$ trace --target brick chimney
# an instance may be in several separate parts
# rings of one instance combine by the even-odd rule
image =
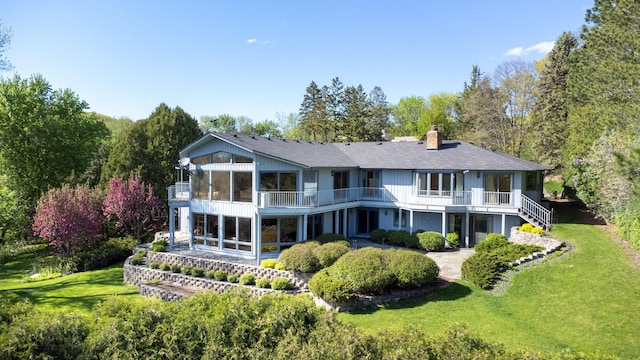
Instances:
[[[427,132],[426,137],[426,146],[427,150],[437,150],[441,147],[442,141],[441,134],[438,132],[437,125],[432,125],[432,126],[431,130]]]

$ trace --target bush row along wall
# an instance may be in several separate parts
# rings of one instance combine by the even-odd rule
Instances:
[[[307,289],[309,280],[314,274],[310,274],[265,268],[258,266],[232,263],[210,259],[194,257],[164,252],[156,252],[148,251],[146,259],[147,265],[151,262],[156,262],[160,264],[164,262],[170,265],[177,265],[181,267],[188,266],[196,268],[201,268],[207,271],[223,270],[228,274],[234,273],[240,275],[247,273],[253,274],[256,279],[266,277],[271,281],[278,277],[287,277],[291,282],[291,284],[294,288]]]
[[[355,300],[347,303],[341,303],[331,302],[314,296],[314,301],[317,306],[321,306],[329,310],[334,310],[340,312],[346,312],[370,308],[374,308],[380,305],[392,303],[404,300],[411,299],[439,290],[448,286],[450,283],[442,279],[437,279],[436,282],[417,289],[405,290],[394,290],[389,294],[372,296],[368,295],[357,294]]]
[[[534,253],[526,257],[521,258],[513,262],[511,266],[517,266],[536,259],[541,258],[558,250],[564,246],[563,242],[544,236],[527,232],[522,232],[518,230],[518,227],[512,227],[509,241],[517,244],[528,245],[535,245],[544,247],[543,251]]]
[[[291,294],[297,294],[300,290],[279,291],[270,289],[260,288],[215,280],[202,277],[202,278],[156,269],[152,269],[145,266],[135,266],[130,264],[130,257],[125,261],[124,268],[124,282],[130,284],[140,286],[140,291],[143,296],[143,291],[148,292],[152,292],[147,285],[148,284],[158,280],[164,283],[169,284],[175,287],[180,287],[191,290],[200,291],[208,290],[223,293],[238,287],[243,287],[249,290],[252,295],[263,295],[267,293],[276,292]],[[150,295],[159,294],[163,299],[165,298],[157,291]],[[167,290],[161,289],[168,292]]]

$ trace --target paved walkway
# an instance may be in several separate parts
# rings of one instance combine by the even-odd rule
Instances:
[[[461,266],[465,259],[474,254],[476,250],[465,248],[455,250],[440,252],[426,252],[418,250],[414,250],[424,253],[429,257],[433,259],[440,268],[440,276],[449,280],[461,279]],[[399,247],[374,243],[367,239],[359,239],[355,240],[352,240],[352,247],[356,247],[359,248],[368,246],[381,248],[385,249],[389,248],[406,249],[405,247]]]

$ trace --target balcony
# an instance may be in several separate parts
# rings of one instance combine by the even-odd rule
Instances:
[[[453,205],[480,205],[513,207],[513,192],[489,192],[480,190],[472,191],[445,191],[436,193],[425,191],[414,192],[410,191],[403,191],[394,194],[385,188],[348,188],[343,189],[306,192],[287,191],[281,192],[259,192],[259,207],[264,208],[310,208],[361,201],[380,202],[398,202],[407,204],[448,206]]]
[[[514,192],[494,192],[478,189],[471,191],[414,191],[410,189],[393,192],[385,188],[347,188],[334,190],[306,191],[258,192],[258,208],[311,208],[356,202],[401,203],[416,205],[430,205],[443,206],[468,205],[514,207],[519,205],[514,202]],[[190,200],[189,187],[189,182],[179,182],[168,188],[168,197],[170,202],[178,202],[185,203]]]

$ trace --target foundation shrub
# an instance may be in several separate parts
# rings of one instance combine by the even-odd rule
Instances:
[[[277,262],[277,260],[275,259],[265,259],[261,261],[261,267],[266,268],[274,268]]]
[[[443,251],[445,244],[445,240],[439,232],[425,232],[417,234],[419,241],[421,247],[426,251]]]
[[[405,246],[405,241],[410,237],[410,233],[404,230],[389,230],[388,233],[388,243],[391,245],[401,246]]]
[[[246,274],[242,274],[239,279],[239,283],[242,285],[254,285],[255,283],[255,277],[253,274],[249,273],[244,273]]]
[[[489,233],[485,239],[476,244],[474,248],[476,253],[481,252],[491,252],[491,251],[504,246],[507,246],[508,242],[507,238],[504,235],[495,233]]]
[[[371,240],[376,243],[381,244],[388,240],[388,234],[387,230],[383,229],[374,229],[370,234]]]
[[[531,233],[538,235],[544,235],[545,231],[541,228],[535,227],[536,228],[532,229]]]
[[[314,253],[314,249],[321,245],[315,241],[305,242],[306,243],[297,244],[288,249],[282,251],[278,259],[285,267],[285,269],[290,270],[304,272],[317,272],[321,267],[318,259]]]
[[[213,278],[218,281],[226,281],[227,279],[227,275],[225,271],[221,270],[217,270],[213,272]],[[234,281],[229,280],[232,282]]]
[[[286,267],[281,262],[277,262],[275,265],[274,269],[279,270],[286,270]]]
[[[170,270],[172,271],[170,272],[176,273],[180,273],[181,271],[181,267],[178,265],[171,265]]]
[[[353,287],[354,291],[361,293],[370,294],[380,293],[391,286],[395,281],[395,277],[386,264],[387,259],[382,249],[368,247],[348,252],[338,259],[330,269],[331,275],[341,279],[347,280]]]
[[[499,255],[493,252],[477,252],[465,260],[462,265],[461,270],[462,279],[470,282],[482,289],[491,289],[495,281],[499,276],[501,270],[508,267],[508,261],[502,260]]]
[[[420,248],[420,245],[418,235],[415,233],[410,233],[409,236],[404,239],[404,245],[408,248]]]
[[[313,249],[314,254],[318,260],[320,268],[325,268],[331,266],[339,258],[350,250],[350,247],[345,245],[341,242],[334,242],[332,243],[327,243]]]
[[[155,262],[151,262],[149,265],[150,268],[153,269],[159,269],[160,265],[159,263]]]
[[[325,268],[316,273],[310,280],[308,285],[310,290],[314,296],[333,302],[340,302],[340,303],[352,301],[355,297],[354,285],[346,279],[330,275],[331,268]]]
[[[455,248],[459,247],[460,243],[460,238],[458,234],[454,232],[450,232],[452,233],[447,233],[446,238],[446,242],[450,248]]]
[[[419,287],[435,281],[438,275],[440,270],[435,261],[423,254],[414,251],[406,250],[388,250],[384,252],[388,262],[388,267],[396,279],[396,285],[402,288],[413,287]]]
[[[321,244],[322,244],[339,241],[342,240],[346,240],[346,239],[343,234],[330,233],[326,233],[318,236],[315,240]]]
[[[534,225],[530,223],[526,223],[522,225],[518,228],[519,231],[524,232],[532,232],[533,228],[534,230]]]
[[[181,268],[180,272],[184,275],[191,275],[191,273],[193,269],[193,267],[189,266],[185,266]]]
[[[265,277],[263,277],[255,281],[256,286],[260,288],[270,288],[271,286],[269,279]]]
[[[205,277],[210,279],[214,279],[215,277],[215,271],[209,270],[211,271],[206,271],[205,273]]]
[[[239,276],[236,274],[232,273],[227,276],[227,281],[231,283],[238,283],[239,281]]]
[[[274,290],[290,290],[292,287],[291,283],[289,279],[285,277],[276,277],[271,283],[271,288]]]
[[[159,269],[163,271],[169,271],[171,268],[169,264],[165,262],[164,262],[160,264]]]

